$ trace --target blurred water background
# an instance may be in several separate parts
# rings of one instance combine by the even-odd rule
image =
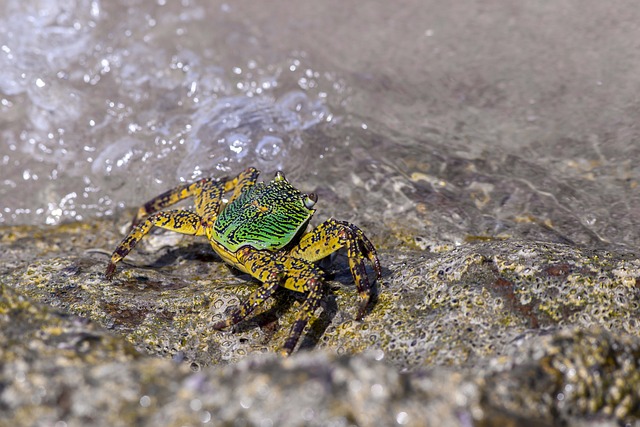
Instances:
[[[136,206],[176,184],[203,176],[232,175],[253,164],[269,179],[280,168],[301,190],[319,192],[322,217],[333,215],[363,225],[371,234],[428,248],[442,240],[461,244],[465,239],[518,237],[592,246],[615,244],[638,247],[639,183],[640,10],[633,1],[566,0],[549,2],[403,0],[397,2],[341,0],[303,1],[116,0],[0,0],[0,224],[53,224],[113,214],[117,209]]]

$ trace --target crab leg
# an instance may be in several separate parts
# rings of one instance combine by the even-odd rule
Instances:
[[[201,215],[213,212],[217,213],[222,202],[221,198],[221,194],[234,190],[231,200],[235,199],[239,194],[242,188],[256,183],[259,172],[254,168],[249,168],[230,180],[225,178],[218,180],[211,178],[204,178],[195,182],[178,186],[159,195],[151,199],[139,208],[132,222],[132,228],[136,225],[143,219],[151,214],[159,211],[189,197],[194,196],[196,199],[196,212]],[[220,192],[219,185],[223,185]]]
[[[201,180],[193,183],[180,185],[153,198],[140,207],[133,219],[131,228],[135,227],[141,221],[148,216],[163,209],[200,192],[203,184],[208,181],[216,182],[208,178],[208,180]]]
[[[137,213],[134,217],[129,233],[114,251],[105,273],[107,278],[112,278],[116,268],[116,264],[126,256],[152,227],[156,226],[188,235],[205,235],[206,228],[214,222],[220,209],[223,194],[230,191],[234,191],[232,198],[240,194],[243,187],[255,184],[259,173],[255,168],[249,168],[230,180],[226,179],[216,180],[209,178],[202,179],[193,183],[178,186],[150,200],[139,208]],[[159,210],[172,205],[193,195],[195,199],[196,213],[185,210],[177,210],[165,212],[158,212]]]
[[[304,287],[309,290],[307,292],[307,297],[300,308],[296,319],[281,351],[282,355],[287,356],[291,354],[311,316],[320,304],[323,294],[323,282],[318,278],[313,277],[304,282]],[[297,280],[297,282],[301,282],[301,280]]]
[[[255,291],[233,311],[229,317],[212,325],[212,329],[222,329],[231,326],[240,322],[258,306],[266,301],[280,285],[282,277],[282,267],[274,261],[275,254],[271,252],[253,250],[249,247],[244,247],[239,250],[237,254],[238,259],[254,277],[263,282],[262,286]],[[264,268],[269,265],[272,268]]]
[[[211,328],[222,329],[240,322],[258,306],[268,299],[284,280],[284,287],[289,289],[308,294],[292,327],[281,353],[288,356],[295,347],[310,317],[319,305],[323,294],[322,272],[304,260],[290,257],[286,254],[257,250],[247,247],[238,251],[237,258],[254,277],[263,282],[262,286],[255,291],[233,311],[229,317],[214,324]]]
[[[226,328],[236,324],[243,320],[258,306],[264,303],[278,288],[281,280],[277,274],[273,274],[273,276],[268,279],[244,301],[240,303],[227,318],[217,322],[210,326],[214,329],[218,330]]]
[[[262,280],[259,276],[260,272],[267,271],[275,264],[281,270],[280,277],[285,274],[283,286],[288,289],[307,294],[306,299],[300,308],[296,319],[281,351],[284,356],[291,354],[309,320],[319,305],[323,295],[322,272],[310,262],[303,259],[291,257],[287,254],[264,251],[248,250],[248,255],[259,254],[242,262],[256,278]]]
[[[299,310],[288,337],[281,351],[282,355],[287,356],[292,353],[300,337],[310,318],[318,307],[324,294],[324,284],[322,280],[322,272],[311,263],[305,260],[284,255],[281,261],[284,271],[286,271],[286,278],[284,282],[284,287],[299,292],[306,293],[306,298]]]
[[[204,235],[204,230],[201,225],[201,220],[200,216],[190,211],[184,210],[175,210],[166,212],[158,212],[148,217],[142,222],[134,227],[116,248],[113,253],[110,261],[105,272],[105,276],[109,279],[112,278],[116,268],[116,264],[124,258],[151,229],[154,226],[189,235]]]
[[[351,273],[354,279],[360,298],[359,308],[356,319],[360,320],[363,316],[371,296],[371,286],[366,271],[364,261],[366,257],[372,264],[377,278],[381,278],[381,267],[374,246],[358,227],[347,222],[329,219],[302,237],[298,245],[290,251],[290,256],[314,262],[324,258],[343,247],[347,248],[347,255]]]

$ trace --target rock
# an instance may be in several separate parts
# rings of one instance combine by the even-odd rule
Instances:
[[[71,425],[188,425],[201,423],[259,425],[545,425],[564,422],[573,425],[613,425],[637,422],[640,415],[640,342],[637,334],[639,261],[629,254],[579,249],[562,244],[493,239],[454,247],[433,245],[426,249],[388,249],[379,244],[384,273],[376,300],[363,322],[354,321],[357,298],[345,257],[340,254],[327,271],[328,293],[294,355],[286,360],[274,355],[283,344],[302,298],[283,290],[270,303],[230,331],[215,331],[209,327],[257,285],[246,276],[232,272],[212,252],[205,241],[161,233],[150,236],[131,255],[132,264],[122,263],[113,282],[103,278],[107,257],[94,248],[112,249],[121,237],[112,220],[94,220],[51,228],[9,227],[0,228],[0,250],[5,256],[0,278],[0,340],[2,365],[0,415],[13,424],[66,422]]]

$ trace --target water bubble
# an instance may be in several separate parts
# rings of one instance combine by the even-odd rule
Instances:
[[[186,142],[189,155],[183,159],[178,169],[179,177],[189,176],[196,166],[206,171],[231,163],[274,163],[285,157],[289,147],[302,147],[302,141],[298,133],[320,122],[327,113],[326,106],[319,100],[313,101],[302,91],[290,91],[276,100],[267,96],[245,96],[211,99],[200,102],[191,124],[193,131]],[[259,85],[264,88],[272,88],[272,82],[265,80]]]
[[[198,411],[202,408],[202,404],[201,400],[196,398],[191,400],[189,405],[192,411]]]
[[[92,164],[91,170],[94,175],[100,175],[104,174],[108,175],[112,173],[114,166],[118,168],[126,168],[131,160],[134,156],[134,152],[139,144],[139,141],[129,137],[125,137],[105,147],[103,151],[98,155]]]
[[[226,137],[225,139],[231,151],[237,154],[237,157],[240,159],[247,155],[247,147],[250,143],[250,139],[246,135],[238,133],[234,133]]]
[[[200,415],[200,420],[203,424],[206,423],[210,422],[212,418],[211,413],[208,411],[203,411]]]
[[[255,150],[257,154],[260,159],[268,162],[273,161],[278,158],[278,157],[283,150],[284,143],[282,139],[278,137],[274,136],[264,136],[258,143]]]
[[[90,14],[92,18],[97,19],[100,17],[101,10],[100,9],[100,2],[97,0],[92,0],[91,3],[90,10]]]
[[[403,425],[407,424],[409,420],[409,416],[406,412],[402,411],[403,412],[399,412],[396,417],[396,422],[401,425]]]
[[[144,395],[140,398],[139,402],[140,406],[145,407],[145,408],[150,406],[151,402],[150,396]]]
[[[376,383],[371,386],[371,393],[374,399],[375,398],[380,398],[384,397],[385,391],[384,387],[382,384]]]
[[[240,398],[240,406],[244,409],[248,409],[252,407],[253,401],[250,397],[246,396],[244,396]]]

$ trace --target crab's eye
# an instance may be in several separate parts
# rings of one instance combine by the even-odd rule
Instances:
[[[274,181],[286,181],[286,179],[282,171],[277,171],[274,178]]]
[[[314,206],[318,199],[317,194],[313,193],[309,193],[309,194],[303,196],[303,202],[306,208],[310,209]]]

